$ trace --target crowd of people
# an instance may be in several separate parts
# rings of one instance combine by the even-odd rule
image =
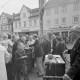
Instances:
[[[62,52],[66,49],[67,49],[66,45],[61,37],[59,36],[56,37],[54,34],[51,39],[51,41],[47,35],[44,35],[40,37],[37,35],[35,34],[27,36],[29,35],[27,35],[20,37],[17,35],[12,36],[9,34],[2,34],[4,35],[0,36],[0,43],[1,49],[0,47],[0,52],[3,51],[3,54],[2,52],[1,56],[3,55],[2,59],[1,57],[2,60],[0,61],[1,63],[3,59],[4,63],[3,61],[4,65],[0,65],[2,66],[3,69],[4,67],[4,71],[1,72],[5,72],[6,77],[3,76],[1,80],[7,80],[8,77],[8,80],[16,80],[14,79],[20,80],[21,76],[24,76],[24,80],[29,80],[28,74],[27,71],[27,59],[28,55],[26,54],[29,53],[25,51],[28,49],[31,49],[32,53],[32,56],[31,54],[33,61],[33,67],[34,69],[34,64],[36,63],[38,71],[37,74],[39,77],[43,77],[41,76],[45,75],[44,64],[45,55],[50,54],[57,54],[61,55],[64,60],[63,54]],[[6,66],[5,64],[6,62]]]
[[[38,71],[37,73],[38,77],[41,77],[45,75],[45,71],[44,66],[45,55],[50,54],[56,55],[60,55],[63,59],[65,62],[64,54],[66,50],[67,50],[70,55],[72,50],[73,53],[74,49],[74,48],[78,50],[78,46],[76,47],[74,47],[70,50],[69,51],[65,43],[65,42],[61,36],[57,36],[53,35],[51,36],[51,40],[50,40],[48,35],[44,35],[40,37],[36,34],[30,35],[21,36],[21,37],[17,35],[12,36],[9,34],[4,34],[0,36],[0,79],[3,80],[20,80],[22,76],[24,79],[25,80],[29,80],[28,74],[27,69],[28,71],[28,67],[27,60],[29,52],[27,52],[27,50],[31,50],[31,56],[33,63],[31,64],[33,64],[32,68],[34,68],[34,64],[36,63],[37,71]],[[77,63],[73,65],[74,62],[76,58],[75,52],[72,58],[71,56],[71,64],[73,67],[65,74],[63,78],[65,79],[63,80],[67,80],[73,77],[73,73],[72,75],[73,70],[73,69],[77,67],[76,71],[78,68]],[[78,44],[77,42],[75,46],[78,45],[79,41],[79,38],[78,40]],[[80,51],[76,52],[79,53],[79,52]],[[70,72],[71,70],[72,72]]]

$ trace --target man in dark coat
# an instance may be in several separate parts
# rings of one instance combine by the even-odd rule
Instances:
[[[42,47],[44,52],[43,60],[44,62],[45,55],[49,54],[50,52],[51,54],[51,45],[50,41],[46,38],[44,38],[42,43]]]
[[[13,36],[13,42],[14,42],[12,50],[12,57],[13,69],[13,77],[14,75],[13,79],[15,79],[15,69],[14,65],[15,59],[15,55],[16,49],[17,51],[19,37],[17,36]]]
[[[37,76],[41,76],[40,77],[44,75],[44,70],[42,64],[42,60],[44,53],[41,45],[38,39],[37,35],[33,35],[33,39],[35,40],[34,44],[28,46],[30,46],[30,47],[34,46],[34,52],[36,60],[38,71],[39,69],[39,75]]]
[[[66,44],[65,43],[61,37],[59,35],[57,38],[57,41],[55,53],[56,55],[60,55],[64,60],[63,52],[66,50],[67,50]]]
[[[69,79],[76,80],[80,80],[80,38],[78,38],[78,39],[71,50],[68,50],[68,52],[71,56],[71,67],[66,73],[63,78],[65,80],[71,80]]]
[[[57,42],[56,37],[55,35],[52,35],[52,40],[51,38],[52,42],[51,40],[52,50],[52,54],[55,54],[56,46]]]

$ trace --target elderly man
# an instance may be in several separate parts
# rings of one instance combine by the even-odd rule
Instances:
[[[80,80],[80,26],[78,26],[74,28],[74,32],[73,30],[71,34],[72,35],[74,39],[72,40],[74,40],[73,43],[73,48],[71,50],[67,50],[71,57],[71,67],[70,68],[63,77],[64,80],[71,80],[69,79],[76,80]],[[77,38],[74,38],[75,37]]]
[[[40,43],[36,34],[35,35],[34,33],[33,38],[35,41],[32,45],[28,45],[31,47],[34,46],[34,52],[36,60],[37,66],[37,67],[39,71],[38,74],[39,72],[38,76],[41,77],[44,75],[44,70],[42,64],[42,60],[44,53],[44,52]]]
[[[25,44],[26,42],[26,37],[24,36],[22,36],[20,40],[22,42]]]

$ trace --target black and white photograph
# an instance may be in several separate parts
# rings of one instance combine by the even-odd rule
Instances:
[[[0,0],[0,80],[80,80],[80,0]]]

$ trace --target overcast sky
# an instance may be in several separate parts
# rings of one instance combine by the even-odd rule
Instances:
[[[10,14],[15,13],[16,13],[20,12],[21,8],[22,8],[23,4],[30,8],[33,8],[31,9],[39,7],[39,5],[38,0],[0,0],[0,16],[2,12],[5,12]]]

